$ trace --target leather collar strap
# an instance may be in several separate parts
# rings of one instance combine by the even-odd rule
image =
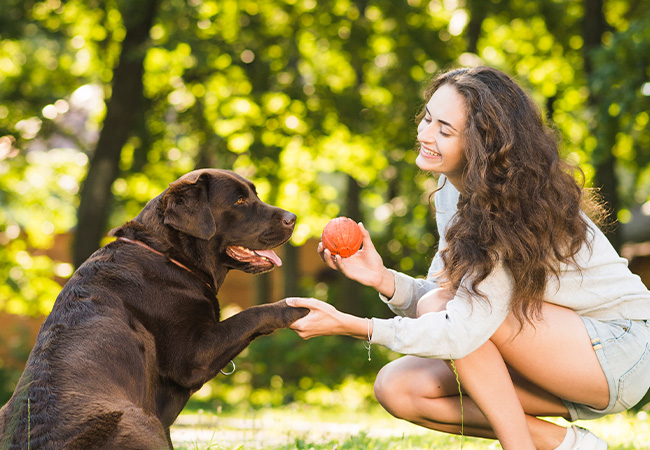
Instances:
[[[117,239],[125,242],[137,245],[146,249],[154,253],[165,257],[171,261],[171,262],[196,276],[197,276],[193,271],[183,264],[176,260],[158,251],[144,243],[140,241],[134,240],[129,239],[124,237],[118,237]]]

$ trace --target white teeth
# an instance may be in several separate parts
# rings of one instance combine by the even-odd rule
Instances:
[[[421,147],[421,151],[425,154],[431,156],[441,156],[440,153],[434,152],[423,147]]]

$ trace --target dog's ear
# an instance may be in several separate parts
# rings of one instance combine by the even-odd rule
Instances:
[[[179,231],[204,240],[210,239],[216,232],[216,223],[210,207],[209,196],[209,186],[210,180],[208,174],[202,174],[195,179],[187,178],[172,183],[163,197],[162,202],[164,210],[164,223]]]

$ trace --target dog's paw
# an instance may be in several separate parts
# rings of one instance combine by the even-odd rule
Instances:
[[[271,303],[271,305],[275,310],[277,314],[277,317],[280,321],[279,328],[287,328],[293,323],[297,320],[309,314],[309,309],[305,308],[295,307],[287,305],[286,300],[281,300],[274,303]]]
[[[258,335],[265,335],[273,333],[276,329],[287,328],[294,322],[309,313],[309,309],[300,307],[293,307],[288,305],[284,299],[276,302],[267,304],[254,306],[239,314],[256,314],[258,323],[257,332]]]
[[[289,327],[292,323],[301,318],[307,315],[311,311],[307,308],[299,307],[293,307],[288,305],[285,300],[281,300],[273,304],[276,305],[280,308],[280,312],[282,316],[282,320],[284,323],[283,327]]]

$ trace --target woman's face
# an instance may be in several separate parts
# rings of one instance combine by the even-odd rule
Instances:
[[[461,137],[466,123],[466,109],[464,100],[457,90],[449,84],[445,84],[437,89],[425,107],[425,115],[418,127],[418,134],[417,138],[420,145],[420,151],[415,163],[420,169],[445,175],[457,189],[462,190],[462,174],[466,161],[464,156]]]

